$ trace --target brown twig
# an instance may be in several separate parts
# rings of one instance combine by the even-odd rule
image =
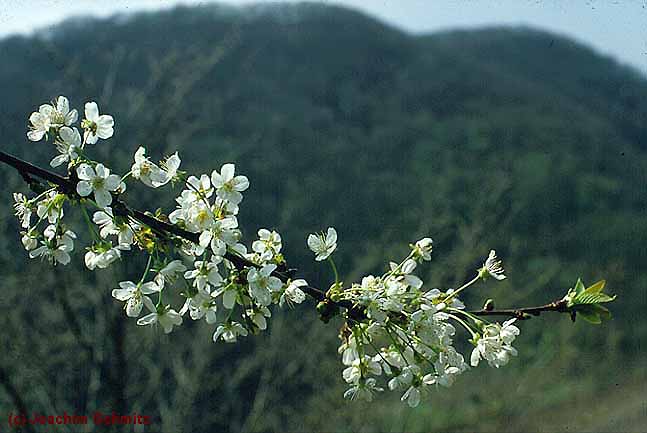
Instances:
[[[538,316],[543,312],[555,312],[564,313],[568,312],[567,303],[563,300],[558,300],[545,305],[534,307],[528,307],[512,309],[484,309],[472,311],[467,311],[470,313],[477,316],[504,316],[513,317],[523,321],[530,318],[533,316]]]

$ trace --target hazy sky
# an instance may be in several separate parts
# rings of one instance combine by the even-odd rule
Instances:
[[[570,36],[641,70],[647,74],[647,0],[345,0],[327,1],[322,3],[333,3],[355,7],[411,32],[430,32],[451,28],[503,24],[525,24]],[[67,17],[80,14],[102,16],[123,12],[167,8],[177,4],[203,4],[209,1],[187,0],[0,0],[0,37],[15,33],[28,33],[34,29],[56,23]],[[228,0],[229,4],[268,3],[268,0]]]

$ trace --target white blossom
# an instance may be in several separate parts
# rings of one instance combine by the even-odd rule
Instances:
[[[70,128],[66,126],[59,129],[60,140],[55,141],[57,149],[60,154],[53,158],[50,164],[53,167],[57,167],[66,162],[68,162],[78,157],[78,152],[81,148],[81,139],[79,131],[75,128]]]
[[[333,227],[327,229],[325,237],[323,233],[319,234],[309,234],[307,241],[309,248],[316,254],[315,261],[322,261],[328,258],[333,253],[337,246],[337,232]]]
[[[376,392],[381,392],[385,390],[377,385],[377,381],[373,378],[369,378],[358,382],[345,391],[344,398],[351,400],[363,400],[371,402],[373,398],[373,394]]]
[[[228,215],[233,216],[237,215],[239,212],[239,207],[238,205],[223,199],[219,197],[216,197],[214,206],[224,215]]]
[[[280,279],[270,274],[276,269],[276,265],[267,265],[259,269],[253,268],[249,269],[247,277],[252,298],[260,305],[265,306],[269,305],[271,302],[271,292],[277,291],[281,288],[282,284]]]
[[[289,304],[294,303],[298,304],[302,303],[305,299],[306,295],[300,288],[309,284],[303,279],[297,279],[289,282],[289,283],[280,298],[279,304],[282,306],[287,302]]]
[[[38,112],[33,112],[30,116],[29,120],[31,124],[30,130],[27,134],[28,139],[32,141],[40,141],[47,132],[52,128],[59,128],[63,126],[69,126],[77,121],[78,116],[77,109],[69,110],[69,102],[67,98],[63,96],[59,96],[55,105],[45,104],[41,105]]]
[[[119,248],[114,247],[110,244],[101,243],[94,246],[85,254],[85,262],[86,266],[89,270],[93,270],[97,268],[104,269],[110,266],[110,265],[121,257]]]
[[[122,223],[118,223],[110,207],[107,207],[100,211],[95,212],[93,216],[93,222],[100,227],[100,235],[104,240],[110,235],[116,235],[118,238],[118,248],[122,250],[129,250],[134,241],[134,231],[130,224]]]
[[[156,188],[165,184],[168,180],[165,172],[148,158],[145,155],[146,151],[145,148],[140,146],[136,152],[134,158],[134,163],[131,169],[131,173],[134,178],[139,180],[147,186],[152,188]]]
[[[193,232],[202,232],[211,229],[216,223],[216,218],[212,208],[205,203],[201,201],[193,204],[189,209],[185,221],[187,229]]]
[[[513,324],[517,319],[513,318],[508,320],[503,323],[500,329],[498,327],[496,323],[495,326],[497,328],[499,336],[503,343],[508,345],[512,343],[516,337],[520,334],[520,330]]]
[[[401,401],[406,401],[409,406],[413,408],[418,406],[421,399],[421,395],[420,386],[411,385],[407,390],[401,397]]]
[[[38,217],[42,219],[47,217],[49,223],[55,224],[63,218],[64,213],[62,205],[65,199],[65,196],[55,191],[51,191],[46,194],[45,198],[37,203],[37,209],[36,213]]]
[[[211,205],[207,200],[213,195],[213,189],[208,175],[201,175],[201,177],[190,176],[187,180],[186,184],[189,188],[182,191],[180,195],[175,199],[179,207],[169,214],[169,221],[174,224],[183,222],[187,229],[193,232],[201,232],[210,229],[215,223],[216,217]],[[202,253],[203,249],[198,252],[198,255]]]
[[[22,193],[13,193],[14,202],[14,211],[16,215],[20,220],[22,228],[29,229],[30,225],[32,210],[30,202]]]
[[[113,136],[114,130],[114,120],[112,116],[108,115],[100,115],[96,102],[89,102],[85,104],[85,118],[81,125],[85,131],[84,134],[85,143],[92,144],[97,143],[98,139],[107,139]]]
[[[512,318],[501,325],[497,323],[486,325],[482,336],[477,340],[476,345],[472,352],[470,362],[473,367],[477,366],[481,358],[487,360],[490,366],[498,368],[506,364],[509,360],[510,356],[516,356],[517,352],[515,348],[511,346],[511,344],[520,331],[513,323],[516,319]]]
[[[232,216],[214,220],[209,229],[202,232],[199,238],[200,245],[204,248],[210,246],[214,254],[222,256],[225,254],[227,245],[232,246],[240,239],[240,233],[238,229],[237,230],[238,224],[237,218]]]
[[[98,206],[104,208],[108,206],[112,203],[112,199],[111,192],[116,191],[119,187],[121,180],[119,176],[110,173],[110,170],[102,164],[97,164],[95,168],[87,164],[81,164],[77,169],[77,175],[80,180],[77,185],[76,191],[81,197],[86,197],[93,193]]]
[[[163,183],[156,186],[160,186],[169,182],[173,181],[178,177],[178,173],[181,161],[177,151],[173,154],[166,158],[161,164],[163,170],[165,174],[165,179]]]
[[[78,118],[78,113],[76,109],[69,110],[69,103],[68,99],[64,96],[59,96],[57,99],[55,108],[53,105],[50,114],[51,123],[53,127],[69,126],[76,122]]]
[[[485,279],[489,276],[491,276],[497,280],[503,280],[507,277],[504,275],[504,271],[501,260],[498,259],[494,250],[491,250],[487,259],[482,268],[479,269],[479,277]]]
[[[167,283],[172,283],[176,280],[177,276],[183,274],[187,269],[185,265],[179,260],[173,260],[161,269],[158,272],[154,279],[157,284],[162,287]]]
[[[213,189],[209,176],[202,174],[199,179],[195,176],[190,176],[187,180],[187,184],[189,188],[192,195],[192,201],[196,202],[201,200],[210,198],[213,194]]]
[[[135,243],[152,257],[140,282],[122,281],[111,295],[123,303],[127,317],[138,317],[137,325],[161,325],[166,334],[183,323],[184,314],[217,326],[211,338],[231,343],[250,331],[267,330],[271,304],[301,304],[310,293],[321,302],[316,306],[324,320],[340,313],[338,307],[343,307],[342,317],[347,321],[340,330],[342,377],[349,387],[344,393],[345,398],[371,401],[375,393],[384,390],[378,382],[401,394],[401,400],[414,408],[432,388],[449,387],[470,366],[453,345],[462,326],[468,329],[473,346],[468,363],[476,367],[482,359],[498,369],[518,353],[512,345],[519,332],[514,318],[503,323],[488,323],[466,312],[457,295],[477,280],[473,280],[456,290],[428,289],[416,274],[421,263],[432,260],[433,240],[427,236],[410,245],[410,252],[400,263],[390,262],[385,272],[377,276],[369,275],[350,285],[340,282],[335,268],[335,282],[325,294],[318,295],[305,280],[273,276],[278,264],[283,264],[281,235],[263,227],[250,245],[243,244],[238,216],[244,192],[250,187],[247,177],[236,174],[235,164],[228,163],[208,174],[188,177],[167,221],[194,236],[184,236],[173,230],[168,239],[162,234],[165,230],[142,223],[138,213],[110,207],[114,197],[126,191],[125,180],[130,176],[153,188],[185,180],[186,173],[179,171],[181,162],[177,151],[156,164],[148,157],[143,146],[138,146],[129,175],[122,179],[103,165],[86,158],[85,146],[114,136],[114,118],[100,114],[96,102],[85,103],[85,117],[79,130],[74,125],[79,114],[70,108],[67,98],[60,96],[55,103],[41,105],[30,117],[29,140],[38,141],[50,135],[58,153],[49,164],[56,168],[67,162],[79,196],[92,198],[101,209],[92,215],[101,239],[87,249],[84,259],[88,269],[106,268]],[[14,194],[14,208],[21,225],[21,241],[29,256],[46,258],[54,264],[70,263],[76,234],[62,226],[63,208],[68,197],[53,188],[30,200],[19,192]],[[326,231],[307,236],[307,246],[314,252],[316,262],[328,259],[337,247],[337,231],[331,226]],[[503,266],[493,249],[478,271],[478,278],[506,279]],[[162,302],[162,290],[174,287],[178,278],[184,278],[180,294],[186,299],[178,312]],[[172,260],[175,253],[187,254],[193,263],[190,270],[180,259]],[[150,297],[155,293],[159,294],[157,306]],[[45,220],[50,224],[43,230],[38,225]],[[70,204],[79,204],[76,196],[70,197]],[[31,227],[34,212],[40,219]],[[161,222],[166,220],[163,214],[155,213]],[[150,272],[154,280],[143,283]],[[150,313],[140,317],[144,306]],[[218,322],[223,306],[225,315]]]
[[[219,274],[217,265],[222,261],[222,257],[213,255],[210,261],[195,261],[193,270],[186,271],[184,275],[185,279],[194,279],[193,286],[195,287],[200,291],[210,292],[210,288],[211,286],[215,287],[220,286],[223,280],[221,275]]]
[[[136,284],[131,281],[124,281],[119,283],[120,288],[112,290],[112,296],[118,300],[126,303],[124,306],[127,316],[132,317],[138,317],[141,312],[143,305],[146,304],[148,309],[153,311],[155,308],[151,299],[147,295],[158,293],[162,290],[162,287],[153,282],[149,282],[142,284]]]
[[[396,349],[398,355],[387,352],[392,356],[388,357],[389,362],[396,362],[398,363],[393,365],[401,370],[399,375],[395,375],[389,380],[388,385],[389,389],[393,391],[394,390],[404,388],[408,388],[412,383],[414,378],[420,374],[420,367],[414,363],[410,365],[405,364],[405,358]],[[412,355],[406,357],[407,359],[412,358],[413,350],[408,347],[408,354],[406,351],[404,355]],[[411,363],[411,360],[407,361]]]
[[[213,185],[216,189],[217,195],[221,198],[235,204],[239,204],[242,200],[242,192],[249,188],[249,182],[247,177],[240,175],[235,177],[235,165],[230,163],[222,165],[220,173],[215,170],[212,172],[211,179]]]
[[[31,124],[30,129],[27,133],[28,139],[32,141],[40,141],[50,129],[51,125],[51,117],[50,117],[53,107],[48,104],[44,104],[39,107],[39,112],[34,112],[30,115],[29,120]]]
[[[21,232],[22,236],[21,241],[25,249],[25,250],[30,251],[34,249],[38,246],[38,237],[37,233],[33,230],[28,231],[30,232]]]
[[[437,384],[446,387],[452,386],[456,378],[465,371],[466,371],[468,367],[464,360],[463,356],[452,347],[450,347],[440,353],[437,360],[434,364],[435,374],[428,374],[423,377],[423,382],[427,385]]]
[[[232,343],[237,341],[237,336],[247,336],[248,332],[240,323],[236,322],[233,322],[218,326],[216,330],[213,335],[213,341],[216,342],[220,338],[224,341],[228,343]]]
[[[76,239],[76,235],[73,231],[68,230],[58,235],[55,225],[50,225],[45,229],[44,234],[45,239],[42,246],[30,251],[29,255],[31,258],[42,257],[50,260],[52,264],[56,265],[58,263],[66,266],[71,260],[69,253],[74,250],[74,240]]]
[[[266,229],[260,229],[258,232],[259,240],[254,241],[252,244],[252,250],[259,254],[260,260],[263,262],[267,262],[276,257],[281,250],[282,246],[281,236],[275,231],[270,231]]]
[[[254,310],[255,309],[250,309],[246,310],[246,314],[257,327],[261,330],[267,330],[267,324],[266,317],[271,317],[271,312],[267,307],[263,306],[258,309]]]
[[[182,324],[182,317],[179,313],[167,306],[163,308],[156,308],[155,306],[145,303],[146,307],[152,312],[138,320],[136,324],[143,326],[159,323],[167,334],[171,332],[174,326],[178,326]]]
[[[416,242],[413,247],[414,257],[421,258],[426,261],[431,261],[431,255],[433,248],[433,239],[426,237]]]
[[[190,316],[193,320],[200,320],[203,316],[208,324],[212,324],[216,322],[217,318],[216,319],[217,306],[213,299],[208,292],[199,290],[191,297],[187,298],[184,305],[178,314],[183,315],[189,310]]]
[[[230,310],[234,308],[238,296],[238,292],[235,285],[229,284],[230,285],[223,286],[212,292],[211,296],[215,298],[222,295],[222,301],[224,307]]]

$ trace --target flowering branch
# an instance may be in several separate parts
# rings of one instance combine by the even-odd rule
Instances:
[[[23,177],[33,182],[32,176],[40,178],[54,184],[62,191],[77,196],[74,181],[20,159],[0,150],[0,161],[14,167]],[[199,243],[199,234],[193,233],[158,219],[144,212],[131,207],[118,198],[113,204],[113,211],[117,214],[124,216],[129,216],[150,227],[156,232],[176,236],[195,243]],[[484,309],[468,311],[474,316],[506,316],[524,321],[532,316],[538,316],[543,312],[550,312],[571,313],[565,300],[561,299],[541,306],[507,309],[492,309],[493,303],[486,304]],[[240,269],[256,265],[240,256],[227,252],[224,256]],[[326,293],[320,289],[310,286],[301,286],[301,289],[317,301],[326,301]],[[294,273],[295,269],[277,270],[272,273],[283,281],[288,281],[289,275]],[[355,310],[354,306],[344,301],[337,301],[327,300],[331,305],[347,309]],[[316,235],[312,235],[308,242],[313,243],[313,239],[317,239]],[[355,311],[355,317],[360,317],[361,313]]]
[[[45,180],[56,186],[62,193],[81,199],[76,190],[76,185],[73,180],[27,162],[3,151],[0,151],[0,161],[9,165],[16,169],[29,184],[33,184],[35,177]],[[199,233],[193,233],[171,224],[167,223],[144,212],[131,207],[122,200],[118,199],[111,204],[115,215],[128,216],[149,227],[154,231],[161,234],[177,236],[193,243],[199,243]],[[227,251],[224,257],[233,263],[239,269],[250,266],[257,266],[251,261]],[[326,293],[317,288],[306,285],[300,288],[316,300],[321,301],[325,300]],[[271,273],[284,281],[288,280],[295,270],[283,266],[281,270],[277,269]],[[342,302],[336,305],[345,308],[353,308],[348,303]]]
[[[426,289],[422,280],[413,273],[418,265],[431,260],[433,241],[426,237],[410,245],[410,253],[399,263],[391,262],[383,276],[366,276],[360,282],[345,286],[332,256],[338,246],[336,229],[309,235],[306,242],[318,262],[329,262],[335,280],[326,292],[294,277],[296,270],[289,268],[283,256],[281,235],[261,228],[249,251],[242,241],[237,214],[250,180],[235,173],[235,164],[227,164],[209,174],[188,177],[178,169],[181,162],[177,152],[157,164],[148,158],[144,146],[137,149],[130,172],[121,177],[87,155],[89,147],[113,136],[114,120],[111,115],[100,115],[96,102],[85,103],[85,117],[80,123],[82,134],[74,127],[79,113],[70,109],[67,98],[60,96],[55,103],[41,105],[30,117],[31,128],[26,137],[33,142],[50,138],[58,153],[49,164],[55,168],[67,162],[67,176],[61,176],[0,151],[0,161],[16,168],[37,196],[31,199],[14,192],[15,209],[22,228],[22,243],[31,258],[42,257],[54,264],[68,265],[77,237],[63,222],[66,202],[80,209],[93,240],[85,255],[85,266],[91,270],[107,268],[135,246],[147,256],[147,265],[138,280],[119,282],[111,296],[124,303],[126,316],[136,318],[140,326],[160,325],[166,334],[182,324],[185,315],[217,325],[212,340],[232,343],[242,336],[266,330],[272,303],[281,306],[302,303],[307,294],[316,300],[320,317],[325,323],[338,314],[345,319],[340,332],[343,378],[351,386],[343,396],[371,400],[374,392],[384,391],[375,378],[385,373],[389,390],[404,389],[402,400],[415,407],[432,386],[451,386],[455,378],[470,367],[454,346],[455,324],[464,329],[474,347],[469,364],[475,368],[483,358],[492,367],[504,366],[517,352],[511,343],[520,332],[513,322],[547,311],[569,313],[574,321],[577,314],[596,324],[610,314],[601,304],[615,300],[604,292],[604,280],[586,288],[580,280],[562,299],[537,307],[497,310],[490,299],[481,310],[468,311],[458,296],[480,281],[506,279],[503,266],[493,250],[473,278],[455,290]],[[185,188],[176,199],[177,207],[167,215],[159,209],[154,215],[131,207],[122,199],[129,177],[153,189],[182,183]],[[185,301],[178,313],[168,302],[179,294]],[[484,316],[512,317],[502,324],[489,322]],[[144,306],[151,313],[139,318]],[[96,209],[91,219],[87,208]],[[39,219],[32,223],[34,213]]]

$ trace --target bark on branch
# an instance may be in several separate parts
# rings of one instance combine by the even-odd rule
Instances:
[[[512,309],[485,309],[469,311],[469,313],[479,316],[504,316],[513,317],[522,320],[530,319],[533,316],[540,316],[541,313],[546,312],[555,312],[564,313],[569,312],[566,300],[557,300],[555,301],[541,306],[533,307],[528,307]]]

